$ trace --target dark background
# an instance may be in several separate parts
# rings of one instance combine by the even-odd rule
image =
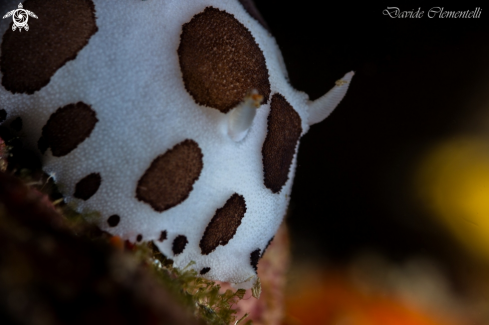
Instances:
[[[357,73],[344,100],[326,120],[310,129],[301,142],[290,210],[289,221],[295,255],[336,263],[344,262],[366,249],[374,250],[397,262],[418,254],[434,259],[455,273],[469,256],[452,238],[416,201],[412,182],[415,165],[425,150],[441,139],[467,131],[470,118],[483,103],[484,88],[489,85],[489,8],[483,8],[480,19],[393,19],[381,13],[387,6],[397,6],[404,10],[421,9],[427,11],[433,6],[421,2],[407,6],[397,4],[373,5],[368,2],[358,5],[345,1],[285,1],[255,0],[256,5],[269,25],[282,51],[292,85],[315,99],[327,92],[344,73],[353,70]],[[446,5],[445,10],[473,10],[478,6],[470,4]]]

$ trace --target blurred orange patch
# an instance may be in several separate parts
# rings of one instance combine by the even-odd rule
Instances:
[[[380,293],[364,292],[360,290],[345,276],[336,271],[325,275],[312,275],[301,280],[296,284],[296,289],[288,294],[286,305],[288,318],[284,324],[291,325],[301,324],[306,325],[426,325],[460,325],[465,323],[455,320],[451,317],[446,315],[432,315],[425,311],[417,309],[397,297]]]

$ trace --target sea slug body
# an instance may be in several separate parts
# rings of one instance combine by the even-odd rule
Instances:
[[[80,210],[100,212],[100,229],[134,242],[153,241],[163,254],[172,259],[177,267],[185,267],[193,260],[192,267],[203,277],[249,286],[255,277],[258,259],[277,230],[287,209],[294,173],[299,142],[310,126],[326,118],[346,94],[353,73],[348,73],[324,96],[313,102],[304,93],[291,88],[278,46],[252,2],[248,0],[111,1],[99,0],[27,0],[22,4],[39,18],[29,20],[30,31],[13,31],[7,18],[0,22],[0,73],[0,123],[8,128],[18,119],[22,122],[12,131],[25,138],[30,146],[42,156],[43,170],[54,176],[67,201],[75,203]],[[7,12],[17,7],[16,1],[6,0],[0,6],[0,12]]]

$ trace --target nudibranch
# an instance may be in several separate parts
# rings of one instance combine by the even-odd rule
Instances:
[[[353,72],[348,73],[323,97],[311,102],[306,94],[291,87],[278,45],[251,0],[151,0],[147,1],[65,0],[26,0],[22,6],[39,17],[30,21],[30,31],[12,31],[12,19],[1,20],[0,87],[0,121],[26,140],[42,157],[44,171],[53,176],[66,199],[82,211],[98,211],[100,228],[131,242],[152,241],[178,268],[189,265],[204,277],[249,286],[256,277],[257,263],[277,230],[286,212],[294,174],[299,141],[312,125],[326,118],[346,94]],[[0,6],[2,13],[18,8],[16,1],[4,0]]]

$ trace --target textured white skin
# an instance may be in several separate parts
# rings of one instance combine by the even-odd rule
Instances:
[[[211,279],[240,283],[254,276],[255,272],[250,263],[250,253],[257,249],[263,250],[280,225],[288,204],[296,162],[296,151],[287,182],[279,193],[274,194],[264,186],[261,149],[266,136],[270,100],[259,108],[248,132],[241,142],[233,141],[228,134],[228,116],[215,109],[197,105],[184,87],[177,54],[182,25],[209,6],[229,12],[251,32],[266,58],[272,95],[277,92],[283,95],[301,117],[303,134],[308,130],[308,96],[292,88],[288,82],[281,55],[274,39],[257,21],[249,16],[237,0],[180,0],[120,1],[95,0],[98,31],[78,54],[77,59],[68,62],[54,74],[49,84],[32,95],[13,94],[0,86],[0,106],[8,111],[7,123],[19,115],[23,120],[22,134],[34,148],[50,115],[60,107],[81,101],[91,106],[99,120],[90,136],[68,155],[60,158],[52,157],[50,148],[43,157],[44,170],[52,174],[69,201],[74,201],[81,211],[99,211],[102,217],[99,224],[102,229],[134,242],[138,234],[142,234],[144,241],[154,240],[162,253],[173,259],[176,267],[182,268],[194,261],[193,267],[197,272],[206,266],[212,269],[204,276]],[[149,205],[136,199],[135,195],[137,183],[154,158],[186,139],[194,139],[202,150],[204,167],[189,196],[184,202],[162,213],[155,212]],[[199,244],[207,224],[234,192],[245,197],[247,211],[236,233],[226,246],[218,246],[210,255],[201,255]],[[72,198],[76,182],[92,172],[101,173],[102,183],[96,194],[86,201]],[[188,243],[183,253],[173,256],[172,243],[177,235],[187,236]],[[108,227],[106,220],[113,213],[122,216],[119,225],[113,228]],[[7,0],[0,5],[1,13],[17,6],[16,1]],[[0,21],[0,36],[8,28],[10,21]],[[161,243],[157,241],[162,230],[167,230],[168,239]]]

